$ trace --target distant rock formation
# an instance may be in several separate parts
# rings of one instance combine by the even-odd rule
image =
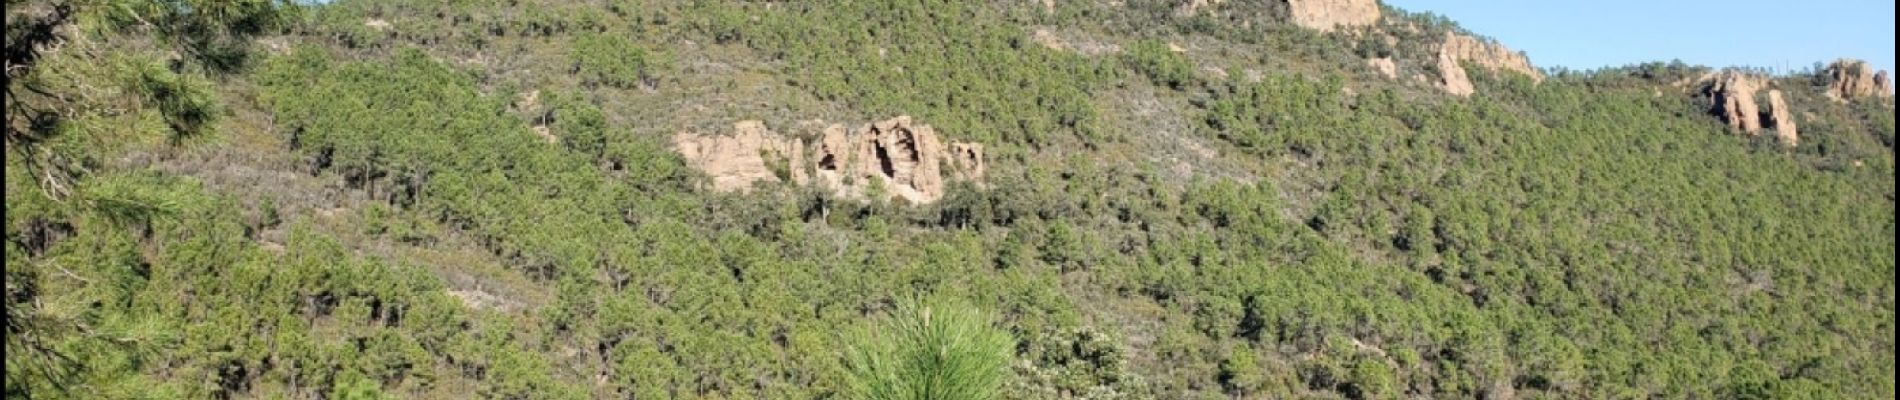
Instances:
[[[1544,77],[1529,61],[1525,56],[1499,44],[1486,42],[1473,37],[1447,31],[1444,41],[1439,50],[1437,66],[1442,76],[1442,88],[1453,95],[1467,96],[1475,92],[1475,88],[1462,67],[1460,62],[1470,62],[1482,68],[1493,71],[1510,71],[1525,74],[1540,84]]]
[[[1842,102],[1865,97],[1890,97],[1894,91],[1887,71],[1876,71],[1867,63],[1861,60],[1844,58],[1835,61],[1827,67],[1829,82],[1826,94],[1829,98]]]
[[[1693,81],[1713,103],[1710,111],[1725,122],[1732,133],[1756,136],[1764,129],[1772,128],[1778,141],[1784,146],[1791,147],[1798,145],[1800,138],[1799,128],[1794,116],[1794,110],[1781,91],[1769,88],[1773,81],[1766,76],[1733,70],[1706,74]],[[1758,104],[1757,92],[1767,89],[1767,102]]]
[[[1759,108],[1755,100],[1755,93],[1766,84],[1766,78],[1730,70],[1708,77],[1709,82],[1706,91],[1714,102],[1713,111],[1727,123],[1731,132],[1738,133],[1757,134],[1761,127]]]
[[[827,128],[820,142],[814,149],[815,183],[844,197],[860,199],[874,196],[872,186],[881,186],[885,197],[903,199],[911,203],[930,203],[942,198],[946,187],[946,168],[950,179],[982,182],[986,171],[983,148],[980,144],[954,142],[944,143],[930,126],[913,123],[909,116],[900,116],[886,121],[871,123],[849,132],[841,125],[833,125]]]
[[[781,173],[773,171],[772,164],[777,164],[785,177],[799,183],[807,181],[802,170],[791,166],[803,164],[804,147],[802,142],[786,138],[768,130],[760,121],[742,121],[734,125],[735,134],[729,136],[701,135],[682,132],[673,137],[675,149],[689,165],[704,172],[712,178],[712,189],[723,192],[748,192],[755,182],[781,182]]]
[[[845,198],[866,199],[874,196],[886,199],[902,199],[913,204],[930,203],[942,199],[949,181],[983,182],[987,171],[983,145],[974,143],[943,142],[931,127],[914,123],[907,115],[868,124],[852,131],[836,123],[826,128],[817,142],[807,146],[804,142],[772,133],[757,121],[744,121],[735,125],[736,133],[730,137],[680,133],[674,137],[675,150],[693,167],[713,177],[712,190],[725,192],[748,192],[756,182],[781,182],[787,180],[800,185],[815,185]]]
[[[1790,109],[1779,90],[1769,90],[1768,95],[1769,100],[1767,105],[1769,118],[1765,125],[1774,127],[1778,141],[1786,147],[1795,147],[1799,141],[1798,128]]]
[[[1290,16],[1295,25],[1330,33],[1335,30],[1369,26],[1376,24],[1381,19],[1381,9],[1377,0],[1288,0]]]

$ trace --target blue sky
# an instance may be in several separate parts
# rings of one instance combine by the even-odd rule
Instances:
[[[1895,64],[1895,1],[1804,0],[1784,1],[1744,0],[1711,1],[1701,0],[1490,0],[1381,0],[1386,3],[1413,12],[1428,11],[1448,17],[1467,29],[1497,39],[1512,49],[1524,51],[1539,67],[1560,66],[1579,70],[1644,62],[1680,59],[1688,63],[1720,67],[1741,65],[1774,68],[1780,73],[1843,57],[1866,59],[1879,69],[1891,70]]]

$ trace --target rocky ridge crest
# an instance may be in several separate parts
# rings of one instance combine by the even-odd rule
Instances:
[[[1835,61],[1828,65],[1826,73],[1829,79],[1826,95],[1835,101],[1842,102],[1860,98],[1873,97],[1883,98],[1892,97],[1893,87],[1887,71],[1876,71],[1864,60],[1842,58]]]

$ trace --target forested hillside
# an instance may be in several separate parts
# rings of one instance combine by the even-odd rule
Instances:
[[[898,1],[428,0],[31,0],[6,2],[6,398],[423,399],[627,399],[1894,398],[1894,110],[1891,83],[1844,62],[1783,74],[1665,62],[1586,71],[1528,69],[1499,44],[1444,18],[1359,0]],[[920,203],[886,194],[934,172],[923,125],[968,163],[945,168],[942,198]],[[732,161],[685,158],[678,133],[795,148],[790,156],[742,147]],[[836,137],[864,139],[866,182],[827,157]],[[739,121],[754,121],[771,136],[732,134]],[[744,190],[720,190],[714,182],[741,178]],[[837,174],[854,193],[822,185]]]

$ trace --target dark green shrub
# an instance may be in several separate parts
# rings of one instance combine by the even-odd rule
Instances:
[[[1172,50],[1167,43],[1156,39],[1147,39],[1136,42],[1128,48],[1122,56],[1123,62],[1140,74],[1147,77],[1156,84],[1179,90],[1191,85],[1195,81],[1193,65],[1185,56]]]
[[[640,85],[651,87],[656,84],[653,73],[655,58],[646,50],[636,45],[631,39],[611,33],[591,34],[582,35],[575,39],[574,45],[570,52],[570,59],[573,64],[573,71],[582,74],[583,84],[590,85],[598,84],[616,88],[630,88]]]

